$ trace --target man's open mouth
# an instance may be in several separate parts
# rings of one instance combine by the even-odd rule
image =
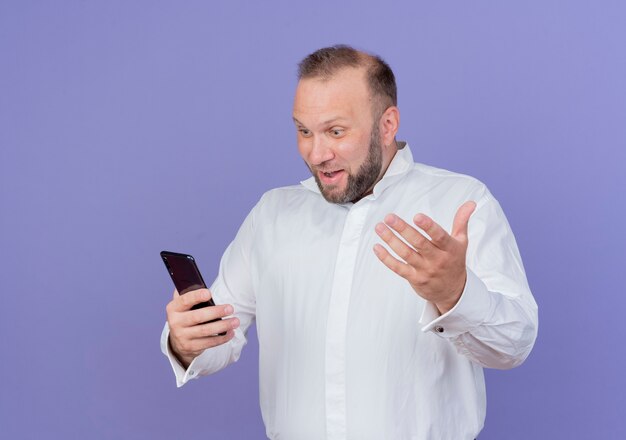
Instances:
[[[325,175],[325,176],[331,178],[338,174],[342,170],[335,170],[337,171],[323,172],[321,173]]]
[[[324,184],[331,185],[337,184],[342,178],[342,174],[346,171],[342,169],[334,170],[325,171],[317,170],[318,179]]]

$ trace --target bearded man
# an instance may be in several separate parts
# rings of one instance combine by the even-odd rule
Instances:
[[[180,387],[193,378],[220,370],[239,358],[249,326],[256,319],[260,358],[260,406],[269,439],[423,439],[474,439],[483,427],[486,405],[483,368],[509,369],[522,363],[533,347],[537,331],[537,306],[530,292],[515,240],[499,204],[484,185],[474,178],[415,163],[408,144],[395,140],[400,121],[394,73],[382,59],[343,45],[318,50],[301,61],[293,111],[299,151],[313,176],[300,184],[268,191],[249,214],[222,258],[219,273],[211,288],[178,295],[167,305],[167,322],[162,337],[162,350],[169,358]],[[190,308],[213,297],[218,306],[194,310]]]

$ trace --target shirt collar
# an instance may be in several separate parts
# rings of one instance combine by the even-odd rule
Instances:
[[[409,146],[405,141],[397,141],[398,150],[387,169],[383,177],[375,186],[373,192],[373,193],[364,198],[375,199],[388,187],[398,180],[403,175],[413,167],[413,156]],[[304,187],[316,193],[321,193],[314,178],[312,175],[311,177],[300,182]]]

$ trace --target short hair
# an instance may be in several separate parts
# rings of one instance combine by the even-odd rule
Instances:
[[[397,106],[397,88],[394,73],[386,62],[379,56],[363,52],[346,45],[335,45],[328,47],[322,48],[308,55],[298,65],[298,80],[312,78],[329,79],[339,71],[347,67],[366,68],[368,85],[373,98],[378,98],[379,103],[384,107],[378,110],[382,113],[388,106]]]

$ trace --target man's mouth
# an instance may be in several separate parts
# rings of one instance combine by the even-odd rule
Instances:
[[[338,169],[340,170],[322,171],[318,171],[318,175],[321,181],[326,184],[333,184],[337,182],[340,178],[344,170]]]

